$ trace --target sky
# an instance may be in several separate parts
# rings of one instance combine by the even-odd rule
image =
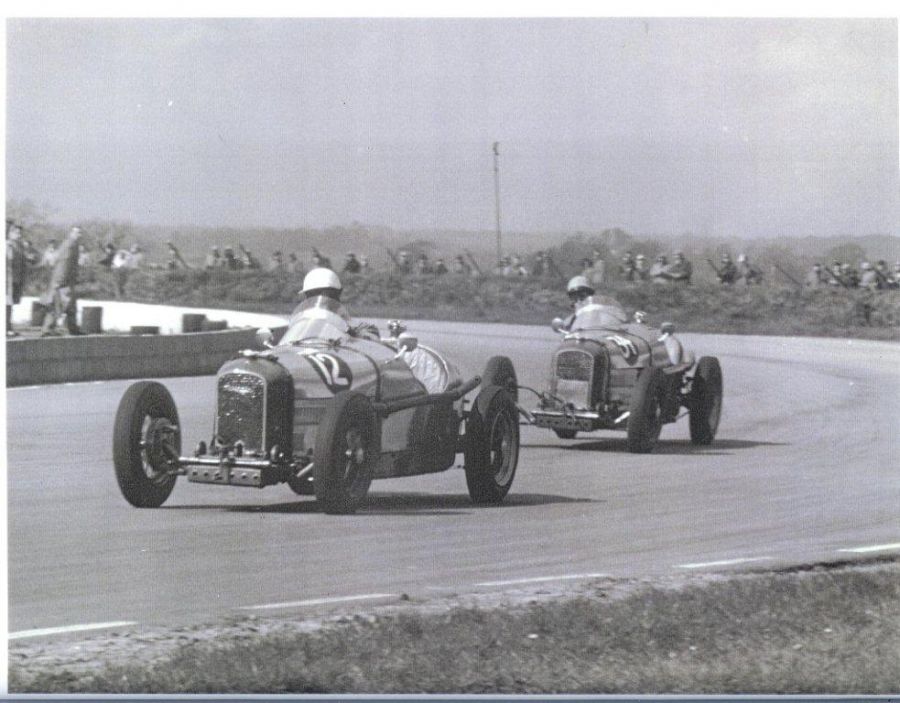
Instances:
[[[402,229],[492,230],[495,213],[492,142],[499,141],[502,225],[505,231],[596,231],[615,226],[640,235],[684,234],[751,237],[899,234],[897,19],[593,19],[413,19],[107,20],[11,19],[7,22],[6,197],[49,205],[57,221],[99,218],[165,226],[326,227],[356,222]]]

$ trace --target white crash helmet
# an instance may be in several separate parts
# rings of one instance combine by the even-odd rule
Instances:
[[[569,280],[567,287],[567,295],[571,298],[593,295],[595,291],[593,287],[585,276],[581,275],[577,275]]]
[[[342,285],[338,276],[333,270],[322,267],[311,269],[305,276],[301,293],[307,298],[319,295],[325,295],[336,300],[340,300]]]

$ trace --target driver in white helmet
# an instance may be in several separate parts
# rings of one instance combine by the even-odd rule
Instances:
[[[563,327],[568,330],[593,327],[620,327],[628,322],[628,317],[620,303],[612,297],[595,294],[595,290],[586,277],[581,274],[570,279],[567,285],[567,293],[574,311],[564,322]]]
[[[306,274],[300,293],[304,300],[293,310],[285,340],[290,341],[313,337],[332,338],[342,334],[378,339],[378,330],[371,325],[351,326],[349,314],[341,302],[342,284],[337,274],[331,269],[320,267],[311,270]]]

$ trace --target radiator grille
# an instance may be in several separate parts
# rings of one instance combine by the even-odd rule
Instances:
[[[590,381],[592,369],[592,356],[585,352],[573,350],[562,351],[557,354],[556,369],[556,375],[559,380]]]
[[[242,373],[227,373],[220,377],[218,383],[218,405],[217,432],[219,439],[223,444],[228,445],[241,441],[247,450],[265,450],[263,436],[266,413],[265,404],[265,382],[263,378],[252,374]]]

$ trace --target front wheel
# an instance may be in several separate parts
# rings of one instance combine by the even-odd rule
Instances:
[[[313,486],[317,500],[327,514],[349,514],[355,512],[364,502],[371,482],[379,446],[376,414],[369,399],[363,395],[352,391],[337,394],[328,402],[324,417],[317,430],[314,451]]]
[[[161,383],[143,381],[131,385],[121,399],[115,419],[113,438],[113,455],[116,479],[124,497],[133,507],[154,508],[161,506],[172,492],[176,480],[177,460],[180,455],[181,441],[177,409],[169,392]]]
[[[477,396],[466,421],[465,459],[464,463],[466,480],[469,494],[475,504],[496,504],[502,502],[510,489],[516,472],[519,449],[519,426],[516,406],[504,389],[497,386],[486,386]]]
[[[723,390],[723,379],[720,365],[717,357],[702,357],[698,362],[690,393],[691,399],[689,407],[689,421],[691,442],[696,445],[708,445],[712,443],[716,434],[721,414]]]
[[[629,409],[630,413],[627,425],[627,448],[630,453],[651,453],[661,433],[662,421],[660,403],[660,397],[664,389],[664,375],[661,369],[654,367],[646,367],[640,374],[633,390]]]

